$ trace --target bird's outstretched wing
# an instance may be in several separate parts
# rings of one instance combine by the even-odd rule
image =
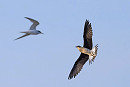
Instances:
[[[84,46],[82,46],[91,50],[93,45],[92,42],[92,37],[93,33],[92,30],[91,23],[88,22],[90,21],[86,20],[84,27],[84,36],[83,34],[84,42]]]
[[[33,19],[26,17],[25,18],[29,20],[33,23],[30,28],[30,30],[36,30],[36,26],[39,25],[39,22]]]
[[[79,57],[76,61],[69,75],[68,79],[72,79],[74,76],[74,79],[77,74],[78,76],[78,74],[81,70],[83,66],[89,58],[90,57],[86,54],[81,53]]]
[[[30,35],[31,34],[26,34],[20,37],[15,39],[16,40],[17,40],[26,36]]]
[[[71,79],[77,75],[78,75],[78,74],[81,70],[83,66],[89,58],[89,55],[81,53],[79,57],[75,63],[69,75],[68,79]],[[84,27],[84,32],[83,36],[84,40],[84,46],[83,47],[90,49],[92,49],[92,30],[91,23],[88,22],[90,21],[86,20]]]

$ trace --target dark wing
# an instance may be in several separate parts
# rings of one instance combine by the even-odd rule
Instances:
[[[84,46],[82,46],[91,50],[92,48],[92,44],[93,46],[92,41],[92,35],[93,35],[92,31],[91,22],[90,24],[88,20],[86,20],[84,27],[84,36],[83,34],[84,42]]]
[[[15,39],[16,40],[17,40],[26,36],[30,35],[31,34],[26,34],[20,37]]]
[[[78,76],[78,74],[81,70],[84,64],[85,64],[89,57],[88,55],[81,53],[79,57],[75,63],[69,75],[68,79],[72,79],[74,76],[74,79],[77,74]]]
[[[79,57],[75,63],[69,75],[68,79],[72,79],[74,76],[74,79],[77,74],[78,76],[78,74],[81,70],[83,66],[89,58],[89,55],[81,53]],[[93,35],[92,31],[91,22],[90,24],[88,20],[86,20],[84,28],[84,32],[83,36],[84,40],[84,46],[83,47],[90,49],[92,49],[92,33]]]
[[[30,30],[35,30],[37,25],[39,25],[39,22],[33,19],[26,17],[25,18],[29,20],[33,23],[30,28]]]

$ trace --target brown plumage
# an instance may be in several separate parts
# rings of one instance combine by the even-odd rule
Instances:
[[[79,57],[76,61],[69,75],[68,79],[72,79],[74,77],[75,79],[75,77],[81,70],[83,66],[89,58],[89,55],[81,53]],[[84,32],[83,36],[84,40],[84,45],[82,46],[91,50],[92,48],[92,44],[93,46],[92,41],[92,35],[93,35],[92,31],[91,22],[90,24],[88,20],[86,20],[84,27]]]

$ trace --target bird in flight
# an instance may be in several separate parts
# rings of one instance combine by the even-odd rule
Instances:
[[[75,64],[74,64],[72,69],[69,75],[68,79],[72,79],[74,76],[74,79],[77,74],[78,76],[78,74],[81,70],[83,66],[87,61],[88,60],[89,60],[89,64],[93,63],[91,62],[94,61],[95,57],[97,56],[98,44],[94,47],[93,48],[92,37],[93,33],[92,31],[91,22],[90,24],[88,20],[86,20],[84,27],[84,32],[83,36],[84,40],[84,44],[82,48],[81,46],[76,46],[77,49],[78,47],[78,49],[81,53],[79,57],[76,61]]]
[[[26,33],[24,35],[20,37],[15,39],[16,40],[17,40],[26,36],[31,35],[43,34],[41,31],[37,30],[36,31],[36,26],[39,25],[39,22],[33,19],[26,17],[25,18],[29,20],[33,23],[28,31],[19,32],[22,33]]]

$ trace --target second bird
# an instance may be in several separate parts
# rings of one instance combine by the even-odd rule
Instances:
[[[24,35],[14,40],[17,40],[26,36],[31,35],[43,34],[41,31],[37,30],[36,31],[36,26],[39,25],[39,22],[33,19],[26,17],[25,18],[29,20],[33,23],[28,31],[19,32],[22,33],[26,33]]]
[[[88,20],[86,20],[84,28],[84,32],[83,36],[84,40],[84,44],[83,47],[79,46],[76,46],[77,49],[78,47],[78,49],[81,53],[79,57],[75,63],[69,75],[68,79],[71,79],[77,75],[81,70],[83,66],[87,61],[88,60],[89,60],[89,64],[93,63],[91,62],[94,61],[95,57],[97,56],[98,44],[97,45],[93,47],[92,41],[92,37],[93,33],[92,31],[91,22],[90,24]]]

